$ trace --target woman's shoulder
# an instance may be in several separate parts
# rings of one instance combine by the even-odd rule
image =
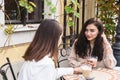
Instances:
[[[35,65],[33,66],[37,65],[35,66],[42,65],[46,65],[52,63],[54,61],[50,58],[48,57],[50,56],[44,56],[41,60],[37,61],[34,60],[34,59],[31,61],[26,61],[25,60],[24,65]]]
[[[73,47],[74,46],[78,39],[75,39],[73,43]]]
[[[77,42],[78,38],[77,40],[76,38],[74,42]]]
[[[39,59],[38,63],[44,63],[49,64],[47,63],[53,62],[52,58],[51,58],[47,55],[45,56],[40,60]]]

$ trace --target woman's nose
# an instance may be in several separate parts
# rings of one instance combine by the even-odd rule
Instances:
[[[87,35],[90,35],[90,32],[88,30]]]

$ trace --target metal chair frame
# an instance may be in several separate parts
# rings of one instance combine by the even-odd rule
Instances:
[[[6,73],[9,67],[14,80],[17,80],[14,73],[11,63],[8,57],[6,58],[7,62],[8,63],[3,64],[0,68],[0,74],[2,75],[3,79],[4,80],[8,80]],[[8,68],[7,66],[6,70],[2,68],[6,66],[8,65]]]

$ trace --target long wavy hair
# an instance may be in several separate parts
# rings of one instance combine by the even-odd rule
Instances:
[[[92,51],[91,56],[97,56],[98,57],[98,61],[101,61],[103,58],[103,51],[104,53],[103,44],[103,38],[101,36],[104,30],[102,22],[101,23],[100,19],[95,18],[91,18],[87,20],[84,25],[80,33],[76,42],[75,43],[75,48],[74,46],[76,54],[78,54],[78,56],[83,58],[87,57],[88,52],[90,55],[91,49],[90,42],[88,41],[85,35],[86,27],[91,24],[95,25],[97,28],[99,32],[94,42],[94,46]]]
[[[62,33],[62,28],[58,22],[56,20],[52,19],[46,19],[42,21],[38,29],[37,30],[33,40],[28,48],[25,53],[23,57],[25,60],[29,60],[30,61],[34,59],[35,61],[39,61],[40,60],[45,56],[49,54],[50,54],[50,57],[54,57],[56,63],[57,63],[58,51],[58,41],[60,37],[60,36]]]

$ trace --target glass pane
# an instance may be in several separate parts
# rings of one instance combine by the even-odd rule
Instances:
[[[28,21],[34,20],[35,21],[40,21],[42,18],[43,9],[44,7],[43,8],[44,0],[28,0],[34,2],[36,4],[36,8],[35,8],[34,12],[30,13],[28,13]]]
[[[18,0],[5,0],[5,20],[16,20],[18,15],[18,8],[16,3],[18,2],[14,2]]]
[[[33,23],[38,22],[40,22],[43,16],[42,15],[44,7],[44,0],[29,0],[27,1],[31,1],[35,3],[36,7],[37,8],[33,8],[35,9],[34,12],[30,13],[28,13],[25,9],[25,8],[19,6],[18,1],[20,0],[5,0],[5,13],[6,13],[5,17],[6,23],[10,23],[8,22],[15,23],[22,23],[23,25],[23,22],[28,23],[30,23],[35,22]]]

